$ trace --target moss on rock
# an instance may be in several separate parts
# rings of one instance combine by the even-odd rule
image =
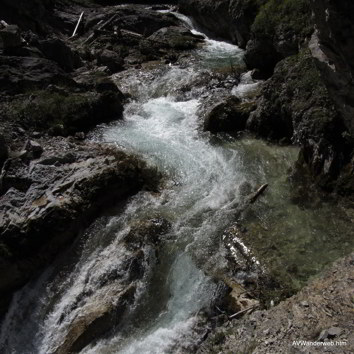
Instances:
[[[67,92],[63,89],[54,87],[50,90],[40,90],[20,98],[16,98],[7,104],[6,115],[11,121],[16,121],[26,128],[38,130],[44,130],[48,132],[52,135],[61,135],[65,136],[73,134],[77,131],[87,131],[94,126],[99,123],[121,118],[123,109],[122,102],[122,95],[118,92],[114,92],[109,90],[99,93],[94,91],[84,92]]]

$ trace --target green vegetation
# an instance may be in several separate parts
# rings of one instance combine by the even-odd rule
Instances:
[[[60,92],[38,91],[33,94],[32,99],[25,100],[19,105],[17,113],[24,123],[29,122],[31,126],[35,126],[36,129],[47,128],[58,130],[63,130],[67,127],[73,125],[77,125],[81,120],[85,120],[85,112],[89,110],[94,101],[94,97],[87,94],[67,94],[64,92]],[[53,133],[65,133],[58,131],[53,131]]]
[[[311,20],[311,12],[310,5],[308,0],[270,0],[261,7],[252,26],[252,31],[257,35],[265,35],[272,36],[276,35],[278,31],[285,32],[290,32],[301,35],[301,37],[305,37],[311,34],[312,29]]]
[[[45,90],[36,91],[29,95],[24,96],[18,99],[16,98],[12,101],[8,103],[4,110],[4,115],[6,119],[20,123],[24,127],[31,127],[36,130],[41,131],[46,130],[49,134],[66,136],[79,131],[86,131],[99,122],[107,121],[113,118],[120,118],[122,110],[120,98],[115,92],[109,91],[105,91],[101,93],[95,92],[67,92],[59,87],[57,91]]]

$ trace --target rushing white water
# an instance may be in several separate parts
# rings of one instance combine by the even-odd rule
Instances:
[[[245,179],[242,174],[240,158],[235,150],[213,146],[200,134],[197,113],[200,103],[199,90],[191,91],[189,97],[179,100],[179,90],[199,77],[201,64],[207,63],[211,67],[227,63],[229,58],[241,56],[240,49],[230,44],[206,39],[206,46],[198,51],[199,59],[190,67],[167,66],[156,73],[133,70],[130,75],[117,79],[120,85],[135,98],[125,109],[124,121],[102,129],[99,140],[118,145],[125,150],[139,154],[165,174],[168,178],[165,190],[158,196],[142,192],[134,198],[119,217],[114,217],[88,231],[78,258],[74,264],[58,264],[47,272],[36,282],[18,293],[2,326],[0,345],[6,353],[54,353],[68,335],[71,325],[92,308],[103,306],[110,301],[109,296],[120,290],[113,286],[105,293],[101,284],[105,275],[122,268],[130,252],[118,245],[129,231],[132,220],[147,218],[158,214],[172,222],[172,229],[166,237],[162,265],[156,268],[161,272],[165,272],[165,280],[159,284],[159,293],[149,293],[149,274],[139,282],[137,302],[139,306],[139,295],[145,302],[149,320],[134,326],[134,308],[130,308],[132,316],[127,315],[120,331],[114,331],[106,338],[94,342],[82,351],[86,353],[169,353],[181,341],[188,342],[188,335],[195,322],[195,315],[202,309],[209,306],[216,294],[216,286],[195,264],[196,260],[203,262],[203,257],[211,259],[217,256],[218,242],[215,238],[232,219],[235,203],[238,199],[238,188]],[[154,302],[161,295],[161,305],[159,311],[153,312]],[[23,325],[21,317],[27,320]]]
[[[252,78],[251,76],[251,72],[250,71],[241,75],[241,79],[239,84],[232,89],[231,93],[236,96],[240,98],[247,98],[248,95],[252,95],[256,91],[259,86],[259,82],[255,82]]]
[[[140,192],[113,216],[101,217],[79,238],[74,246],[39,277],[16,294],[7,315],[2,324],[0,335],[0,352],[6,354],[59,354],[68,352],[65,348],[66,338],[75,337],[75,331],[86,324],[89,317],[114,312],[121,295],[131,282],[128,270],[137,253],[124,242],[136,223],[154,218],[164,218],[170,222],[171,228],[162,238],[157,257],[151,245],[144,245],[143,275],[133,282],[136,289],[132,301],[107,331],[90,338],[79,348],[82,354],[155,354],[188,352],[189,346],[199,338],[194,330],[199,320],[198,314],[211,306],[218,293],[218,286],[204,272],[223,267],[221,240],[223,231],[234,218],[235,208],[240,198],[241,186],[245,183],[257,186],[266,182],[272,186],[259,213],[253,210],[253,217],[261,220],[261,229],[258,223],[250,222],[251,227],[262,254],[270,241],[269,249],[276,249],[274,259],[283,258],[307,271],[323,265],[323,259],[335,259],[349,240],[337,241],[346,233],[337,224],[341,218],[333,217],[334,205],[323,212],[301,208],[291,202],[286,173],[296,159],[297,149],[276,147],[250,139],[219,139],[217,144],[212,144],[208,135],[199,130],[198,110],[212,85],[201,78],[210,71],[228,68],[235,64],[229,60],[241,61],[242,50],[230,44],[206,38],[205,46],[197,50],[188,64],[156,67],[143,70],[133,69],[116,76],[117,84],[134,98],[125,108],[124,120],[99,128],[93,138],[103,143],[114,144],[127,151],[136,153],[158,168],[167,178],[161,193]],[[231,81],[227,92],[246,99],[258,86],[246,72],[237,86]],[[192,28],[192,23],[182,15],[177,16],[182,19]],[[321,261],[313,262],[317,256]]]

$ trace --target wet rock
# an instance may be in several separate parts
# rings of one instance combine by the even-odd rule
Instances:
[[[109,252],[113,252],[114,258],[108,267],[106,257],[98,258],[91,268],[81,293],[75,298],[68,299],[68,310],[63,316],[68,323],[67,334],[61,343],[57,343],[56,353],[78,352],[87,345],[93,343],[109,333],[114,326],[120,326],[126,312],[138,302],[139,294],[145,286],[144,280],[151,275],[158,260],[158,254],[156,246],[157,238],[169,230],[169,224],[166,220],[159,218],[134,222],[128,235],[117,243],[107,247]]]
[[[62,344],[59,345],[55,352],[57,354],[63,354],[71,352],[79,352],[87,345],[91,343],[110,330],[120,322],[125,312],[134,301],[134,296],[136,289],[134,285],[124,288],[117,285],[100,289],[82,308],[82,315],[77,317],[69,326],[69,330]]]
[[[159,178],[157,173],[140,160],[117,150],[90,143],[74,143],[74,141],[60,138],[53,138],[40,143],[45,148],[40,158],[30,161],[16,157],[9,162],[2,180],[3,188],[0,205],[0,268],[3,275],[0,282],[0,289],[3,295],[1,305],[2,312],[13,291],[24,284],[39,269],[52,260],[59,251],[74,239],[80,229],[86,226],[101,210],[143,188],[156,188]]]
[[[171,224],[166,220],[162,218],[158,218],[135,223],[132,227],[131,230],[125,238],[125,242],[135,247],[138,245],[138,248],[145,244],[150,243],[155,245],[159,244],[160,240],[160,236],[167,233],[171,226]]]
[[[232,132],[234,133],[245,129],[246,123],[251,111],[255,108],[253,103],[243,102],[238,98],[234,96],[230,96],[224,101],[215,106],[206,116],[204,123],[204,130],[209,131],[213,133],[222,132]]]
[[[83,132],[76,132],[75,134],[75,138],[79,140],[84,140],[85,138],[85,133]]]

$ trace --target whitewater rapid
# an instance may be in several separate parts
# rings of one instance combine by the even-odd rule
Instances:
[[[98,129],[93,138],[103,143],[114,144],[120,148],[143,157],[149,164],[156,166],[166,179],[164,190],[159,194],[143,192],[134,197],[120,215],[98,222],[87,231],[80,247],[79,255],[73,264],[61,263],[51,267],[36,281],[17,293],[7,316],[3,323],[0,338],[0,345],[6,348],[5,353],[53,353],[67,335],[72,321],[79,317],[87,306],[99,306],[100,299],[92,295],[100,291],[100,278],[114,269],[120,269],[126,256],[119,248],[119,242],[129,231],[132,220],[142,220],[157,215],[168,220],[172,226],[165,238],[163,259],[157,271],[165,273],[156,293],[150,292],[152,275],[141,280],[136,301],[144,303],[144,314],[132,307],[119,331],[112,331],[108,337],[96,340],[84,349],[82,353],[97,353],[156,354],[169,353],[179,346],[194,340],[189,334],[195,324],[197,314],[203,309],[210,307],[218,292],[217,286],[200,268],[196,262],[216,262],[218,257],[218,235],[233,219],[234,207],[239,199],[239,188],[247,179],[243,172],[242,159],[235,149],[212,145],[208,136],[200,131],[200,119],[198,115],[203,87],[189,91],[188,95],[180,95],[181,89],[200,76],[200,71],[227,64],[231,58],[241,60],[242,52],[237,46],[206,38],[205,46],[197,51],[193,64],[185,66],[167,65],[154,72],[144,72],[137,70],[116,79],[118,85],[131,94],[133,100],[125,107],[124,120]],[[161,301],[161,306],[155,306],[155,301]],[[190,24],[187,18],[177,15]]]

